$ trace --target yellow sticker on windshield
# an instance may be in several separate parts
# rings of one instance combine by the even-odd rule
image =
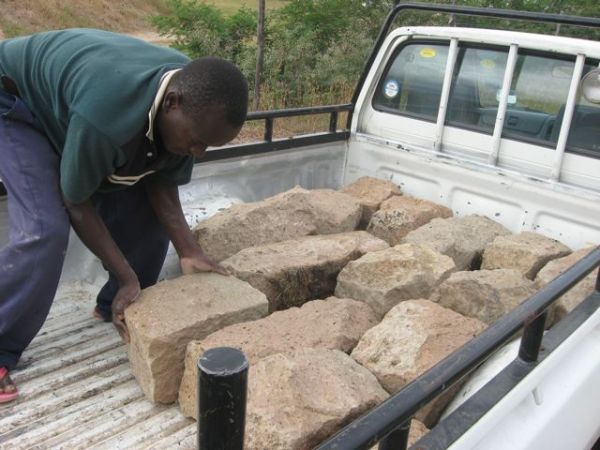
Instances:
[[[481,66],[487,69],[491,69],[495,68],[496,63],[491,59],[487,58],[489,59],[484,59],[480,61]]]
[[[433,48],[424,48],[420,50],[420,56],[424,58],[430,58],[435,57],[437,53],[436,52]]]

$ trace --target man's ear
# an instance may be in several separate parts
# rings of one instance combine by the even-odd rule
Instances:
[[[163,99],[163,109],[166,111],[180,107],[181,101],[181,95],[177,91],[172,90],[165,92]]]

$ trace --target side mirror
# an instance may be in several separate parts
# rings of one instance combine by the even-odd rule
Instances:
[[[596,68],[587,73],[582,79],[580,83],[581,90],[582,94],[587,101],[591,103],[598,104],[600,103],[600,68]]]

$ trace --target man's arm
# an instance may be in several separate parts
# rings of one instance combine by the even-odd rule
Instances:
[[[227,275],[227,271],[222,267],[209,259],[203,252],[199,245],[194,238],[192,233],[186,221],[182,210],[177,187],[165,184],[157,180],[153,180],[147,179],[146,186],[150,201],[159,220],[165,228],[179,256],[181,268],[183,274],[188,274],[196,272],[211,271]]]
[[[112,238],[104,223],[97,213],[95,208],[91,201],[87,200],[82,203],[74,204],[65,200],[65,204],[75,231],[87,248],[95,254],[103,263],[109,272],[115,276],[119,283],[119,289],[112,303],[112,309],[113,323],[124,340],[129,342],[129,335],[124,320],[124,309],[139,296],[141,290],[137,276]]]

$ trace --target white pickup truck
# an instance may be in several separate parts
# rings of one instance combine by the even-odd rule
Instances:
[[[338,188],[366,175],[392,181],[408,195],[446,205],[458,216],[473,214],[486,215],[514,232],[533,231],[560,241],[575,250],[600,244],[600,74],[600,42],[519,32],[451,27],[402,27],[389,31],[395,15],[408,9],[600,27],[600,19],[424,4],[396,4],[380,35],[351,104],[253,113],[249,119],[265,121],[265,141],[210,151],[196,166],[192,182],[181,190],[181,199],[191,225],[234,203],[256,201],[299,185],[308,188]],[[557,297],[600,264],[600,249],[595,249],[572,269],[374,410],[321,445],[321,449],[369,448],[381,439],[380,449],[402,448],[406,435],[405,422],[428,400],[479,367],[478,373],[463,391],[451,411],[413,448],[496,449],[589,449],[598,445],[600,434],[600,282],[580,306],[545,333],[539,353],[544,324],[539,315]],[[110,324],[98,323],[91,316],[94,294],[103,281],[101,266],[73,235],[57,298],[45,327],[24,355],[14,378],[23,393],[17,403],[0,407],[0,449],[41,448],[194,448],[196,425],[171,406],[153,405],[145,399],[128,366],[126,351]],[[273,140],[273,127],[280,117],[328,113],[331,125],[326,132]],[[7,238],[8,218],[4,200],[0,200],[0,241]],[[170,252],[162,276],[177,276],[176,258]],[[526,324],[522,346],[502,347]],[[338,123],[342,112],[350,117],[344,130]]]

